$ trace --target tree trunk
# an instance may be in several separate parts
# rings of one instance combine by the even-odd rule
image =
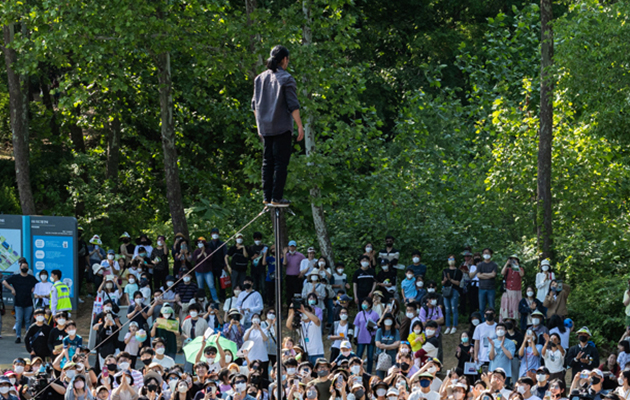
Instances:
[[[117,117],[110,123],[108,135],[107,160],[107,178],[112,184],[113,191],[115,192],[117,187],[119,164],[119,153],[121,138],[121,120]]]
[[[553,33],[551,23],[553,17],[552,10],[552,0],[541,0],[541,79],[540,102],[540,122],[537,183],[538,187],[538,238],[542,245],[542,259],[552,256],[552,208],[551,185],[552,159],[553,124],[553,78],[552,71],[554,46],[553,41]],[[542,216],[542,224],[540,221]]]
[[[54,137],[60,137],[60,132],[59,125],[56,118],[56,113],[50,93],[50,89],[49,85],[45,82],[45,78],[42,76],[40,79],[40,88],[42,95],[42,102],[50,114],[49,125],[51,132]],[[44,71],[47,73],[49,71]]]
[[[14,34],[14,25],[10,24],[3,27],[4,39],[5,46],[3,49],[7,69],[8,87],[10,98],[10,118],[12,134],[15,164],[16,178],[22,213],[26,215],[36,215],[36,209],[33,194],[30,182],[29,159],[29,139],[27,87],[26,82],[23,76],[19,76],[12,68],[17,61],[17,52],[7,46],[12,42]]]
[[[334,255],[330,239],[328,235],[324,209],[321,203],[321,191],[316,183],[310,190],[311,204],[314,225],[320,247],[321,255],[326,258],[330,266],[334,266]],[[316,147],[315,136],[313,128],[314,124],[314,117],[311,113],[306,119],[304,128],[305,134],[305,146],[307,159],[316,152]],[[303,28],[303,46],[312,46],[311,15],[310,0],[304,0],[302,4],[305,21]],[[306,74],[302,82],[305,85],[304,94],[310,100],[312,95],[308,89],[309,78]],[[310,166],[312,161],[308,161]],[[310,167],[309,171],[314,171]]]
[[[247,21],[247,26],[251,28],[252,22],[250,15],[253,13],[257,6],[256,0],[245,0],[246,11]],[[249,46],[250,53],[255,54],[256,52],[256,42],[260,40],[260,34],[250,35]],[[257,75],[257,68],[262,65],[262,56],[258,55],[256,63],[250,68],[249,73],[251,78],[254,79]]]
[[[70,121],[69,125],[70,137],[74,147],[75,152],[77,153],[86,154],[86,148],[85,141],[82,128],[74,121]],[[79,199],[75,207],[75,215],[77,218],[83,216],[85,212],[85,203]],[[81,112],[80,106],[77,106],[72,112],[77,120],[80,118]],[[82,180],[87,183],[89,178],[87,171],[84,169],[80,176]]]
[[[160,111],[161,119],[161,132],[163,151],[165,179],[168,203],[175,233],[180,232],[187,238],[189,234],[183,206],[181,187],[179,178],[178,161],[177,151],[175,145],[175,132],[173,116],[172,82],[171,78],[170,59],[170,53],[166,52],[161,54],[157,57],[159,80]]]

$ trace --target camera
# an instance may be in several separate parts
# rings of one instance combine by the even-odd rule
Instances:
[[[293,298],[292,298],[290,302],[290,306],[293,310],[298,311],[299,311],[302,305],[306,305],[305,301],[304,300],[300,294],[295,294]]]

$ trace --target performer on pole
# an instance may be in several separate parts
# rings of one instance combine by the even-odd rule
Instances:
[[[262,177],[264,198],[263,203],[267,205],[280,206],[288,206],[291,202],[282,197],[287,176],[287,168],[290,160],[292,145],[293,121],[297,122],[298,132],[297,142],[304,138],[304,132],[300,116],[300,107],[297,96],[296,81],[286,70],[289,64],[289,50],[283,46],[277,45],[271,51],[270,57],[267,61],[267,70],[256,77],[252,105],[256,120],[259,135],[263,141],[264,147],[262,170]]]

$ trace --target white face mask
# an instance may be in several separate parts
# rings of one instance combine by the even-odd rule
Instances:
[[[489,260],[491,257],[491,255],[489,254],[484,254],[483,257],[485,260]]]
[[[107,256],[108,260],[114,260],[115,256],[116,255],[110,254]]]
[[[5,394],[9,393],[10,387],[6,386],[2,386],[1,388],[0,386],[0,393]]]
[[[119,365],[120,369],[123,370],[128,370],[130,366],[130,363],[128,362],[121,362]]]
[[[345,321],[346,320],[348,319],[348,315],[346,314],[340,314],[340,319]]]
[[[312,275],[311,277],[311,281],[313,282],[317,282],[319,278],[317,275]]]
[[[189,390],[188,389],[187,385],[179,385],[178,388],[178,392],[181,393],[185,393]]]
[[[136,300],[135,298],[135,302],[137,305],[141,305],[143,302],[143,298],[137,298]]]
[[[319,261],[318,263],[319,267],[324,267],[326,264],[326,262],[324,261]]]
[[[540,324],[540,319],[538,318],[533,318],[532,321],[533,325],[537,326],[538,325]]]
[[[350,370],[353,375],[358,375],[360,373],[361,367],[358,365],[355,365],[351,366]]]
[[[162,241],[157,241],[157,245],[159,246],[161,246],[165,243]]]
[[[430,305],[435,306],[437,305],[437,300],[435,299],[433,299],[430,301]]]
[[[236,241],[237,244],[241,244],[243,243],[243,239],[241,238],[237,238]]]
[[[435,288],[428,288],[427,291],[429,293],[435,293]]]
[[[419,335],[421,333],[421,329],[417,328],[413,330],[416,335]]]
[[[619,377],[618,380],[618,384],[619,386],[623,386],[624,381],[623,377]]]
[[[61,318],[57,320],[57,324],[59,325],[63,325],[61,326],[65,325],[66,321],[65,319]]]
[[[344,270],[342,269],[337,269],[337,274],[339,275],[343,275]]]
[[[256,318],[254,319],[252,319],[252,323],[256,324],[260,324],[260,319]]]
[[[505,331],[503,330],[497,330],[496,333],[497,337],[499,337],[499,338],[504,336],[505,335]]]
[[[158,355],[163,355],[165,352],[165,348],[163,347],[159,347],[161,348],[156,348],[155,351]]]
[[[196,318],[198,316],[198,312],[194,311],[191,311],[190,313],[190,317],[192,318]]]
[[[73,379],[76,375],[76,371],[74,370],[67,370],[66,375],[69,379]]]
[[[268,314],[267,315],[267,319],[270,320],[274,320],[275,318],[275,314],[270,313]]]
[[[200,248],[200,249],[204,247],[204,245],[201,241],[199,244],[198,242],[198,248]]]
[[[304,321],[308,321],[309,319],[309,317],[307,315],[303,314],[301,318],[303,322]]]
[[[260,246],[262,243],[262,241],[260,240],[256,240],[254,241],[255,245]]]
[[[167,283],[166,281],[167,287],[173,286],[174,282],[172,281],[168,281]]]
[[[111,283],[107,283],[106,286],[107,289],[113,289],[113,284]]]
[[[434,374],[437,370],[437,368],[433,366],[429,368],[428,368],[427,372],[430,372],[428,373]]]
[[[420,288],[423,287],[423,283],[424,285],[423,281],[417,281],[416,284],[416,286]]]
[[[372,251],[373,250],[372,247],[368,246],[365,248],[366,253],[367,252],[368,253]]]
[[[232,360],[232,356],[228,354],[226,354],[225,357],[225,361],[226,363],[230,363]]]
[[[190,276],[185,276],[184,278],[183,276],[183,281],[187,283],[190,282],[191,278]]]
[[[67,331],[68,335],[73,336],[76,334],[76,330],[69,330]]]
[[[37,315],[39,316],[35,316],[37,317],[35,318],[37,322],[43,322],[45,319],[46,318],[42,315]]]
[[[393,395],[391,396],[390,396],[386,399],[391,400],[398,400],[398,397]]]
[[[414,274],[406,274],[407,279],[411,279],[410,280],[414,278]]]
[[[17,366],[15,367],[14,368],[14,373],[15,371],[18,375],[19,374],[23,373],[24,369],[24,366]]]
[[[112,307],[110,306],[104,306],[103,308],[103,312],[107,312],[111,311]]]
[[[241,292],[242,291],[237,289],[233,291],[234,295],[234,296],[238,297],[240,294]]]
[[[240,383],[235,385],[235,390],[237,393],[241,393],[245,391],[246,389],[246,383]]]
[[[544,382],[546,379],[546,375],[542,374],[537,374],[536,377],[537,382]]]
[[[408,354],[409,352],[409,348],[405,347],[403,347],[399,349],[399,352],[402,354]]]
[[[386,272],[389,270],[389,266],[386,264],[384,265],[382,265],[382,270]]]
[[[480,321],[481,320],[475,319],[474,318],[471,322],[473,326],[475,326],[479,325]]]
[[[542,267],[542,271],[546,272],[547,271],[549,270],[549,266],[545,265],[543,266]]]
[[[386,389],[377,389],[376,392],[377,396],[381,397],[386,395]]]
[[[526,390],[524,386],[518,386],[517,389],[518,393],[523,394],[527,391]]]
[[[130,284],[134,284],[135,283],[135,279],[133,278],[129,278],[128,281]]]
[[[287,368],[286,372],[287,372],[288,375],[295,375],[296,371],[296,368]]]
[[[389,319],[387,320],[385,320],[384,323],[385,326],[391,326],[393,325],[393,321]]]
[[[369,266],[369,262],[367,261],[363,261],[362,260],[361,265],[363,268],[367,268]]]
[[[45,282],[47,281],[48,277],[48,275],[41,275],[40,277],[40,281]]]
[[[413,257],[412,259],[413,263],[417,263],[416,264],[420,262],[420,258],[418,257]]]
[[[532,297],[534,296],[534,292],[532,291],[527,291],[527,293],[526,293],[528,297]]]
[[[219,239],[219,234],[213,234],[211,235],[212,239],[216,240]]]
[[[415,317],[415,314],[411,312],[407,312],[406,315],[407,318],[412,319]]]
[[[433,329],[426,329],[426,335],[429,336],[433,336],[435,334],[435,330]]]

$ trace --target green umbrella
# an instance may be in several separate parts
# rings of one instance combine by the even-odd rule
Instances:
[[[202,346],[203,336],[198,336],[183,347],[184,352],[186,361],[194,364],[197,355]],[[233,355],[233,359],[235,359],[238,348],[236,343],[225,338],[219,335],[219,342],[221,346],[224,350],[230,350]],[[206,341],[206,347],[212,346],[216,347],[216,335],[212,335],[209,340]],[[213,361],[218,362],[219,360],[219,355],[217,351],[217,358]],[[202,361],[204,360],[202,357]]]

